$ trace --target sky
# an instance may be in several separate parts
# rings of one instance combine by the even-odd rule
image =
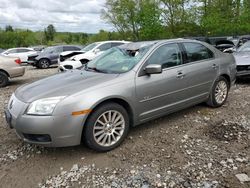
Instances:
[[[0,28],[5,28],[6,25],[10,25],[15,28],[28,29],[35,31],[42,30],[50,24],[54,25],[57,31],[64,32],[74,32],[97,33],[101,29],[108,30],[112,30],[112,26],[105,21],[101,19],[101,10],[104,8],[105,0],[0,0]]]

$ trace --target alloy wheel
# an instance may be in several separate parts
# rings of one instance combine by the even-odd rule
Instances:
[[[110,110],[101,114],[97,119],[94,125],[93,132],[94,138],[96,142],[97,143],[102,146],[108,147],[113,145],[117,143],[121,138],[124,132],[125,128],[125,120],[122,114],[119,112],[115,110]]]
[[[221,104],[226,100],[228,92],[228,87],[226,82],[222,80],[220,81],[219,81],[215,89],[215,99],[218,104]]]

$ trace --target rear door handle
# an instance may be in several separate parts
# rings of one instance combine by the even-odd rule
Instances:
[[[180,70],[177,74],[177,78],[180,78],[181,79],[185,77],[185,74],[181,71]]]

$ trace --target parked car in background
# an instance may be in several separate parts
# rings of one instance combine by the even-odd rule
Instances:
[[[59,63],[59,70],[62,71],[69,69],[72,69],[79,68],[85,64],[101,54],[105,51],[113,47],[119,46],[130,42],[126,41],[101,41],[103,42],[99,42],[93,43],[84,48],[84,53],[79,54],[72,57],[66,61],[62,62]]]
[[[238,38],[234,47],[230,48],[224,50],[225,53],[232,53],[236,52],[239,48],[247,42],[250,41],[250,35],[245,35],[238,37]]]
[[[230,40],[231,38],[232,37],[228,37],[224,36],[226,37],[192,37],[192,39],[198,40],[200,41],[207,42],[207,43],[212,45],[219,50],[223,52],[225,51],[227,52],[226,50],[234,48],[235,46],[234,42]]]
[[[237,51],[233,53],[234,56],[236,61],[237,67],[237,77],[250,77],[250,41],[247,42],[246,42],[240,47],[239,47]]]
[[[50,66],[58,63],[59,54],[65,51],[72,51],[81,50],[81,48],[80,46],[72,45],[57,45],[59,46],[54,46],[45,48],[41,53],[37,53],[28,57],[28,63],[31,65],[35,66],[35,67],[44,69],[50,67]]]
[[[9,81],[9,78],[20,77],[18,76],[23,76],[25,72],[25,68],[21,66],[20,67],[21,61],[19,58],[3,56],[4,55],[0,55],[0,87],[3,87],[7,85]]]
[[[35,54],[37,52],[31,48],[19,47],[21,48],[13,48],[6,50],[5,51],[1,53],[3,55],[12,57],[16,57],[20,58],[21,62],[23,63],[27,63],[28,59],[28,56],[31,55]]]
[[[79,51],[80,50],[76,51],[70,51],[62,52],[59,57],[59,64],[65,61],[66,60],[67,60],[72,57],[76,55],[82,54],[90,50],[95,47],[94,43],[92,43],[84,47]]]
[[[39,45],[37,46],[31,46],[29,47],[35,50],[35,51],[40,52],[46,48],[47,47],[43,45]]]
[[[60,147],[78,145],[83,139],[90,148],[99,151],[107,151],[115,148],[124,140],[128,133],[129,128],[202,102],[206,102],[210,107],[220,107],[226,102],[230,86],[235,82],[236,66],[234,57],[230,54],[226,54],[205,43],[192,40],[177,39],[173,40],[154,41],[131,43],[112,48],[88,63],[84,69],[67,71],[21,87],[12,94],[5,112],[8,125],[15,129],[20,138],[27,142],[52,147]]]

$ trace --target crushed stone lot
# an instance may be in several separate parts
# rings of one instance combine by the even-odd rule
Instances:
[[[8,87],[0,89],[0,186],[5,188],[12,187],[84,187],[104,187],[109,188],[138,187],[142,188],[161,187],[170,187],[183,188],[194,187],[213,188],[217,187],[250,188],[250,79],[241,80],[231,89],[227,103],[221,108],[212,109],[203,104],[166,116],[131,129],[128,137],[122,145],[115,150],[105,153],[94,152],[83,145],[74,147],[60,148],[45,148],[25,143],[18,139],[14,131],[7,128],[3,110],[14,90],[22,85],[57,73],[57,68],[42,70],[26,66],[26,72],[24,77],[13,79]]]

